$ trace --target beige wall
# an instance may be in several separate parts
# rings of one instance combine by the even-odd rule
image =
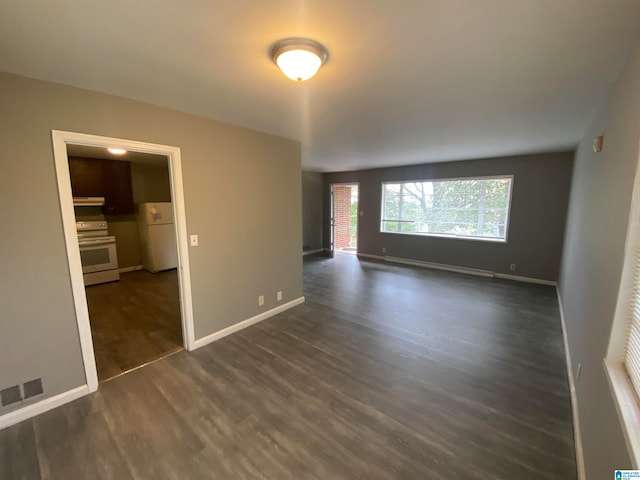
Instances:
[[[134,203],[137,204],[147,202],[171,202],[170,180],[168,166],[165,159],[164,164],[155,166],[136,163],[131,163],[131,177]]]
[[[615,309],[624,259],[624,251],[635,172],[638,167],[640,132],[640,49],[622,75],[612,87],[611,94],[580,143],[576,153],[560,283],[560,289],[574,374],[579,362],[582,366],[581,376],[576,386],[582,432],[587,479],[611,478],[614,469],[632,468],[603,366]],[[594,153],[592,147],[593,137],[604,134],[603,152]]]
[[[323,217],[322,219],[323,197],[322,191],[323,185],[323,174],[315,172],[302,172],[302,204],[303,226],[303,246],[308,246],[307,251],[317,250],[322,248],[322,239]]]
[[[137,266],[141,264],[141,253],[139,244],[138,229],[135,215],[119,215],[115,216],[106,216],[108,224],[109,235],[115,236],[118,264],[119,268],[123,268]]]
[[[378,169],[324,174],[325,187],[324,192],[324,246],[330,245],[329,221],[330,217],[329,183],[359,182],[359,208],[361,215],[358,219],[358,253],[374,255],[387,255],[400,258],[494,271],[502,274],[515,275],[556,282],[559,274],[574,152],[556,152],[539,154],[437,163]],[[507,243],[464,240],[449,238],[399,234],[380,232],[382,182],[491,176],[495,175],[514,175]],[[511,264],[516,264],[516,270],[509,269]]]
[[[2,271],[0,278],[0,388],[42,377],[46,396],[58,394],[85,383],[65,249],[51,141],[51,129],[79,132],[177,146],[181,149],[188,234],[199,234],[200,246],[190,249],[191,277],[196,338],[202,337],[276,306],[276,290],[283,290],[285,302],[302,296],[301,187],[300,146],[297,142],[121,98],[0,73],[0,143],[3,157],[0,184],[2,238],[0,252]],[[257,307],[257,296],[265,294],[265,307]],[[0,409],[0,414],[16,407]]]

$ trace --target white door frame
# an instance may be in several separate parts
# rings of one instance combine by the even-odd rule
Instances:
[[[78,243],[67,153],[67,144],[106,148],[111,147],[166,156],[168,161],[178,252],[178,275],[180,294],[182,328],[184,348],[189,351],[194,349],[194,329],[186,221],[181,163],[180,148],[170,146],[71,132],[52,130],[52,139],[59,196],[76,316],[87,385],[91,393],[98,389],[98,380],[88,310]]]
[[[335,195],[334,188],[335,184],[331,183],[330,186],[330,246],[329,251],[331,256],[333,256],[335,251],[335,202]]]

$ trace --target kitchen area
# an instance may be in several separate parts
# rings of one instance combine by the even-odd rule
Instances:
[[[68,145],[67,152],[76,221],[76,227],[99,381],[103,382],[183,348],[179,291],[177,273],[177,250],[168,162],[165,156],[103,148]]]

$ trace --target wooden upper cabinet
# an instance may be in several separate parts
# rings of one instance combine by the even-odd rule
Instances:
[[[102,184],[102,166],[100,160],[71,157],[69,163],[71,183],[72,193],[74,197],[100,197],[104,196],[104,192]]]
[[[120,161],[102,160],[102,182],[105,200],[104,213],[107,215],[113,215],[134,214],[134,208],[131,179],[130,162],[124,161]]]
[[[88,158],[70,157],[69,163],[72,193],[74,197],[105,197],[104,211],[105,215],[115,215],[134,214],[134,209],[130,168],[130,162],[124,161],[105,160]]]

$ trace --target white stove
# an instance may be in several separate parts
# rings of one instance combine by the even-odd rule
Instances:
[[[115,236],[108,236],[108,223],[104,220],[88,220],[86,221],[77,221],[76,226],[85,286],[114,281],[119,280],[119,274],[117,258],[116,241]]]

